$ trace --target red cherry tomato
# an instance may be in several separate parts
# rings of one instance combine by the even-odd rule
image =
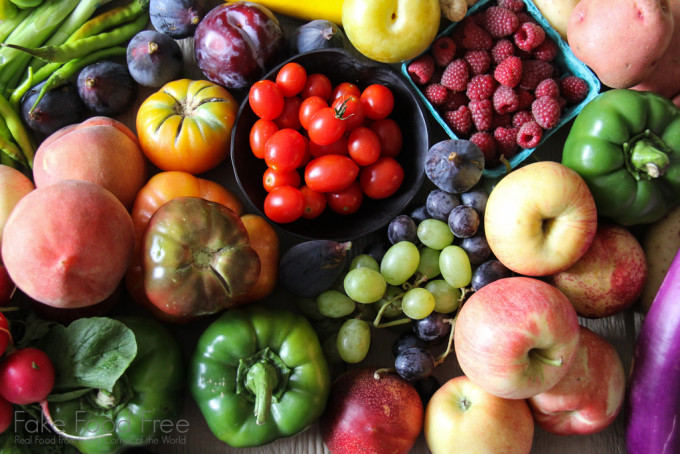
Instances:
[[[12,423],[14,414],[13,413],[13,408],[12,404],[5,399],[0,396],[0,434],[6,431]]]
[[[379,137],[381,144],[381,156],[396,157],[401,150],[403,144],[403,140],[401,128],[396,121],[390,118],[385,118],[380,120],[375,121],[370,125],[370,129],[374,131]]]
[[[360,101],[358,96],[347,94],[343,94],[334,100],[331,107],[335,108],[338,111],[345,122],[345,131],[350,132],[362,125],[365,119],[365,114],[362,103]]]
[[[266,143],[264,157],[267,166],[279,172],[290,171],[299,167],[303,162],[307,153],[307,144],[305,139],[298,131],[291,129],[281,129],[274,133]]]
[[[328,101],[330,98],[333,87],[329,78],[323,74],[319,73],[313,73],[308,75],[305,86],[300,94],[300,96],[304,99],[311,96],[318,96]]]
[[[311,157],[316,157],[328,154],[335,154],[348,156],[347,139],[348,141],[347,135],[342,135],[339,140],[329,145],[321,145],[317,144],[312,141],[309,142],[309,149]]]
[[[301,178],[300,174],[297,170],[293,170],[281,172],[276,171],[272,168],[267,168],[263,174],[263,186],[268,193],[275,188],[281,186],[288,186],[299,187],[301,183]]]
[[[284,98],[284,106],[281,113],[274,121],[280,129],[288,128],[298,130],[301,126],[299,118],[299,111],[302,100],[297,96]]]
[[[329,145],[338,140],[345,133],[345,123],[338,112],[333,107],[327,107],[319,110],[313,115],[309,123],[309,127],[307,128],[309,139],[314,142],[320,145]]]
[[[363,191],[366,196],[374,199],[382,199],[390,196],[394,194],[402,184],[404,177],[404,171],[400,164],[393,158],[389,157],[381,157],[374,163],[362,169],[359,177],[361,186]]]
[[[325,209],[327,204],[326,199],[326,194],[324,193],[315,191],[305,185],[300,188],[305,200],[305,206],[302,217],[306,219],[312,219],[318,217]]]
[[[278,223],[290,223],[300,218],[304,212],[305,204],[305,199],[300,189],[290,186],[280,186],[269,192],[264,201],[264,211],[266,216],[271,220]]]
[[[279,71],[276,76],[276,83],[285,97],[290,97],[298,95],[306,85],[307,73],[304,67],[298,63],[294,62],[291,62],[284,65]]]
[[[383,84],[372,84],[365,88],[361,94],[360,99],[365,111],[366,117],[375,120],[386,118],[392,111],[394,106],[394,96],[391,90]]]
[[[31,347],[26,347],[15,351],[4,358],[0,364],[0,395],[12,404],[23,405],[32,404],[43,400],[49,395],[53,388],[55,381],[55,373],[53,365],[49,357],[41,350]]]
[[[366,127],[358,127],[349,134],[347,146],[349,155],[359,166],[367,166],[377,161],[381,154],[381,147],[380,140],[376,133]]]
[[[304,180],[306,185],[318,192],[335,192],[340,191],[350,185],[356,178],[359,172],[359,167],[352,159],[346,156],[333,154],[329,154],[320,156],[311,160],[305,168]]]
[[[253,125],[250,131],[249,139],[252,152],[258,159],[264,159],[265,146],[270,137],[280,129],[273,120],[258,119]]]
[[[256,82],[250,88],[248,97],[251,108],[258,117],[264,119],[273,120],[279,116],[283,110],[284,106],[284,97],[276,83],[270,80],[264,79]]]
[[[345,94],[356,96],[359,99],[361,95],[361,89],[356,85],[350,82],[342,82],[335,86],[332,91],[330,95],[330,100],[331,104],[335,99]]]
[[[327,101],[323,98],[319,96],[311,96],[302,100],[299,110],[298,114],[299,122],[304,129],[308,129],[310,121],[312,116],[322,108],[329,107]]]
[[[327,193],[327,204],[330,209],[337,213],[345,215],[355,213],[360,207],[363,201],[364,194],[360,185],[359,181],[355,180],[346,188],[340,191],[336,192]]]

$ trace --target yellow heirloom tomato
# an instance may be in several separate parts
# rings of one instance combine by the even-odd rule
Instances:
[[[238,105],[231,93],[223,87],[205,80],[180,79],[168,83],[144,100],[137,113],[136,122],[137,135],[143,152],[154,165],[165,171],[177,170],[193,174],[203,173],[215,167],[229,155],[231,136],[238,109]]]

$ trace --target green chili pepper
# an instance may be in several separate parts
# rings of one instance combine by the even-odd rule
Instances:
[[[264,445],[279,438],[295,435],[311,425],[324,411],[330,388],[328,366],[315,331],[305,317],[280,309],[268,309],[253,305],[241,309],[230,309],[208,327],[199,339],[190,368],[190,389],[210,428],[217,438],[235,447]]]
[[[0,93],[0,116],[4,121],[14,140],[18,145],[29,167],[32,168],[35,149],[32,137],[28,132],[18,114],[4,97]]]
[[[588,184],[597,206],[598,215],[623,225],[647,224],[658,220],[680,201],[680,110],[667,99],[651,92],[644,92],[627,89],[615,89],[603,92],[585,106],[575,120],[565,142],[562,158],[562,163],[579,173]]]

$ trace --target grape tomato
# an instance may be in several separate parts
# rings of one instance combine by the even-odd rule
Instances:
[[[304,180],[307,185],[314,190],[320,192],[335,192],[340,191],[346,188],[356,179],[359,172],[359,167],[352,159],[346,156],[329,154],[312,159],[305,168]]]
[[[375,199],[382,199],[393,195],[400,187],[404,179],[404,171],[402,167],[394,158],[386,157],[380,157],[377,161],[370,165],[362,168],[360,176],[360,184],[366,196]]]
[[[396,157],[401,150],[403,143],[403,138],[401,129],[397,122],[390,118],[385,118],[383,119],[377,120],[370,124],[370,129],[374,131],[380,139],[381,145],[381,156]]]
[[[302,100],[297,96],[284,98],[284,106],[280,115],[274,120],[280,129],[288,128],[297,130],[300,129],[301,125],[299,117],[299,112]]]
[[[347,141],[347,145],[349,156],[360,166],[366,166],[372,164],[378,160],[381,154],[381,146],[379,137],[371,129],[364,127],[358,127],[350,133]]]
[[[275,170],[272,168],[267,168],[263,174],[263,186],[267,192],[271,192],[275,188],[281,186],[288,186],[299,187],[301,184],[301,176],[297,170],[293,170],[280,172]]]
[[[264,205],[264,210],[267,217],[271,220],[278,223],[290,223],[300,218],[304,212],[305,204],[305,199],[300,189],[290,186],[280,186],[269,192],[265,198]]]
[[[303,99],[299,108],[298,116],[300,124],[303,128],[308,129],[312,116],[321,109],[324,108],[329,107],[327,101],[323,98],[319,96],[314,95]]]
[[[281,114],[284,108],[284,97],[276,83],[270,80],[264,79],[254,83],[249,90],[248,98],[250,106],[254,113],[260,118],[273,120]]]
[[[330,102],[332,103],[336,99],[344,95],[350,95],[355,97],[360,98],[361,94],[361,89],[357,85],[350,82],[342,82],[334,87],[330,95]]]
[[[284,65],[278,72],[276,76],[276,84],[280,89],[284,97],[291,97],[300,94],[306,85],[307,77],[307,73],[304,67],[298,63],[294,62],[291,62]]]
[[[305,138],[298,131],[291,129],[281,129],[272,135],[265,145],[265,151],[264,158],[267,166],[281,172],[293,170],[301,166],[307,153],[307,144]]]
[[[344,121],[340,118],[339,114],[333,107],[327,107],[319,110],[311,117],[307,131],[310,140],[320,145],[329,145],[337,141],[344,134],[346,125]]]
[[[359,182],[356,180],[345,189],[335,192],[326,193],[327,203],[328,207],[338,214],[346,215],[354,213],[360,208],[363,201],[363,192]]]
[[[345,131],[350,132],[363,124],[365,119],[365,114],[363,106],[360,101],[359,97],[351,94],[343,94],[335,99],[331,105],[338,113],[345,123]]]
[[[264,160],[265,146],[270,137],[280,129],[273,120],[258,119],[253,125],[250,131],[249,138],[251,150],[256,157]]]
[[[392,112],[394,105],[394,96],[392,92],[387,86],[380,84],[371,84],[362,91],[360,98],[362,104],[363,104],[366,116],[371,119],[375,120],[384,119]]]
[[[330,98],[333,88],[332,83],[328,77],[320,73],[313,73],[308,75],[305,86],[300,94],[300,96],[304,99],[311,96],[318,96],[328,101]]]
[[[300,188],[304,198],[305,204],[302,217],[306,219],[312,219],[318,217],[325,209],[327,205],[326,196],[324,193],[315,191],[310,188],[306,185],[302,185]]]

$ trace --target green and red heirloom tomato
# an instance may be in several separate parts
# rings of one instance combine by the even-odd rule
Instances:
[[[651,223],[661,218],[674,206],[680,202],[680,110],[667,99],[651,92],[643,92],[626,89],[613,89],[602,93],[585,106],[575,120],[564,145],[562,163],[579,173],[587,183],[596,202],[598,215],[623,225],[631,225]]]
[[[70,400],[50,403],[49,408],[52,420],[59,423],[59,429],[67,434],[82,438],[68,440],[83,454],[114,454],[122,452],[133,446],[147,445],[181,423],[176,419],[181,407],[185,374],[185,366],[180,345],[167,329],[158,321],[143,317],[129,316],[118,318],[134,333],[137,347],[136,355],[124,373],[115,384],[111,393],[104,390],[92,389],[85,394]]]
[[[330,379],[328,366],[316,333],[306,318],[287,310],[266,308],[253,305],[244,308],[230,309],[209,325],[200,338],[191,360],[189,382],[191,392],[213,434],[219,439],[234,447],[259,446],[272,442],[279,438],[292,436],[307,428],[320,417],[325,407],[330,389]]]
[[[160,206],[150,219],[142,239],[142,262],[144,277],[144,289],[149,300],[154,306],[172,317],[196,317],[215,313],[234,305],[235,299],[247,293],[258,279],[261,265],[257,252],[250,246],[248,233],[239,216],[224,205],[197,197],[177,197]]]
[[[203,173],[215,167],[229,155],[231,134],[239,106],[229,91],[222,87],[205,80],[180,79],[168,83],[146,99],[139,108],[136,119],[136,129],[142,150],[151,162],[162,170],[177,170],[195,174]]]

